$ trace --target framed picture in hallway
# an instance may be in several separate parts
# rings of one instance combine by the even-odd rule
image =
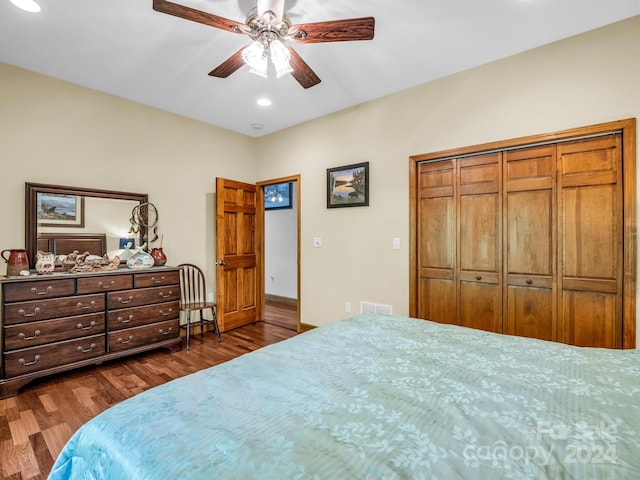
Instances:
[[[277,184],[267,185],[264,188],[264,206],[265,210],[286,209],[292,208],[292,182],[286,182]]]

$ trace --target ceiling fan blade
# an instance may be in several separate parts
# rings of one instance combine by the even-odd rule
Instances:
[[[221,78],[226,78],[240,68],[245,64],[242,56],[242,52],[247,47],[243,47],[238,51],[209,73],[208,75]]]
[[[287,36],[293,41],[299,43],[314,43],[365,40],[370,40],[374,38],[375,18],[373,17],[358,18],[293,25],[290,29]]]
[[[243,33],[240,29],[243,23],[238,22],[188,7],[180,5],[164,0],[153,0],[153,9],[159,12],[164,13],[210,26],[236,33]]]
[[[316,74],[295,50],[291,47],[287,47],[290,53],[290,64],[293,70],[291,74],[302,87],[306,89],[316,85],[322,81],[320,79]]]

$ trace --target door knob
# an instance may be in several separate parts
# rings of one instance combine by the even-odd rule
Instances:
[[[225,266],[226,264],[226,262],[222,261],[216,261],[215,263],[216,265]]]

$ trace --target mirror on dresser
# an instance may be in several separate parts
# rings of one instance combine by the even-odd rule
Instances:
[[[37,251],[51,251],[59,255],[66,255],[76,248],[98,254],[118,252],[121,248],[120,239],[130,238],[134,247],[140,245],[140,240],[146,232],[129,233],[131,213],[134,207],[142,203],[149,202],[147,194],[33,183],[25,183],[25,245],[31,268],[35,267]]]

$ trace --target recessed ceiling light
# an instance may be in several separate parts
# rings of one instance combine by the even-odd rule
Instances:
[[[33,13],[37,13],[41,11],[41,7],[33,0],[11,0],[12,3],[19,8],[25,11]]]
[[[261,98],[257,100],[257,104],[261,106],[268,106],[272,105],[272,101],[266,98]]]

